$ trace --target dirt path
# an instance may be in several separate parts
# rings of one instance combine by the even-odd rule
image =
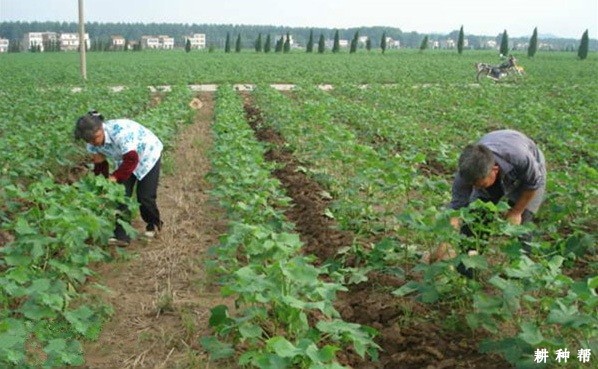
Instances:
[[[198,111],[195,124],[185,127],[179,136],[175,153],[171,153],[172,173],[162,175],[158,196],[158,203],[165,226],[158,239],[149,242],[135,241],[127,249],[132,256],[121,261],[101,265],[97,268],[99,283],[109,288],[110,292],[101,297],[113,306],[114,314],[111,321],[106,324],[98,341],[85,346],[86,369],[123,368],[216,368],[214,364],[209,365],[198,343],[198,338],[207,334],[209,310],[218,304],[227,302],[221,298],[217,287],[210,284],[205,273],[203,264],[208,248],[218,243],[218,236],[225,231],[225,214],[209,201],[208,186],[204,178],[210,167],[208,151],[212,144],[210,130],[213,117],[214,100],[212,93],[200,93],[194,103]],[[137,228],[141,230],[142,224],[136,224]]]

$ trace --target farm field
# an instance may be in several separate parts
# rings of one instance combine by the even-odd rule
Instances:
[[[590,368],[598,362],[598,259],[596,252],[598,189],[598,56],[579,62],[573,53],[539,53],[534,60],[515,54],[527,75],[497,83],[476,84],[474,62],[500,63],[491,52],[400,52],[323,55],[292,54],[145,52],[88,54],[88,82],[81,81],[76,53],[0,54],[0,305],[0,367],[157,368],[476,368],[543,367],[533,361],[535,350],[545,348],[550,353],[547,367],[557,366],[555,352],[564,348],[572,353],[567,368]],[[460,243],[448,220],[455,213],[445,209],[460,149],[492,129],[522,130],[541,146],[548,164],[547,198],[535,222],[531,257],[522,256],[517,235],[530,229],[511,226],[499,219],[487,226],[493,237],[471,241],[483,254],[430,264],[422,263],[422,256],[442,242]],[[106,245],[115,220],[114,205],[125,200],[119,186],[91,175],[81,144],[71,139],[75,118],[93,107],[109,117],[130,117],[151,128],[166,143],[165,172],[158,199],[168,221],[162,238],[148,244],[138,240],[125,250]],[[454,270],[461,261],[477,271],[475,279],[466,279]],[[192,91],[188,85],[217,84],[215,93]],[[592,350],[589,364],[577,359],[578,350]],[[293,90],[277,91],[270,84],[294,84]],[[233,84],[253,84],[250,91],[235,91]],[[148,87],[170,85],[166,92]],[[489,208],[498,216],[501,204]],[[316,87],[330,83],[329,91]]]

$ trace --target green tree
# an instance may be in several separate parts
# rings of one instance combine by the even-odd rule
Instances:
[[[284,53],[289,53],[290,51],[290,34],[291,33],[287,32],[286,37],[286,39],[284,43],[283,50]]]
[[[281,52],[283,51],[284,37],[285,36],[281,36],[280,39],[278,39],[275,45],[275,52]]]
[[[429,39],[427,35],[426,35],[422,41],[419,50],[420,48],[420,52],[422,52],[426,49],[428,48],[428,43]]]
[[[314,42],[313,37],[313,30],[310,30],[309,38],[308,41],[306,49],[307,54],[308,53],[312,53],[313,51]]]
[[[351,42],[350,51],[350,53],[355,53],[357,50],[357,46],[359,37],[359,33],[360,32],[356,31],[353,38]]]
[[[386,32],[384,31],[381,38],[380,46],[383,54],[385,53],[387,46],[387,41]]]
[[[369,36],[366,40],[366,44],[365,46],[367,51],[370,52],[372,48],[372,44],[371,39]]]
[[[191,50],[191,42],[189,38],[187,38],[185,45],[185,50],[188,54]]]
[[[537,27],[535,27],[533,31],[533,33],[530,39],[527,54],[529,58],[533,58],[534,57],[537,50],[537,37],[538,39]]]
[[[269,53],[271,50],[271,37],[269,33],[266,38],[266,39],[264,47],[264,51],[265,53]]]
[[[509,40],[508,35],[506,30],[504,30],[501,40],[500,47],[500,53],[505,56],[509,54]]]
[[[459,32],[459,33],[457,45],[458,53],[461,54],[462,54],[464,46],[464,30],[462,25]]]
[[[340,51],[340,46],[339,31],[337,30],[336,29],[334,37],[334,41],[332,51],[334,53],[336,53]]]
[[[589,41],[588,30],[586,29],[582,36],[578,50],[578,59],[583,60],[587,58],[588,54],[589,45]]]
[[[259,32],[258,37],[255,43],[255,51],[258,52],[262,52],[263,48],[262,43],[262,34],[260,33]]]
[[[318,53],[324,53],[325,51],[325,40],[323,34],[321,34],[319,39],[318,46]]]
[[[235,48],[235,52],[239,53],[240,51],[241,53],[241,35],[239,34],[237,38]]]
[[[230,33],[227,33],[226,37],[225,46],[225,53],[229,53],[231,52],[230,37]]]

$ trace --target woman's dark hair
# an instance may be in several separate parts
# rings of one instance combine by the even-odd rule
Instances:
[[[104,117],[95,110],[90,110],[86,115],[82,116],[77,120],[74,132],[75,139],[82,139],[88,142],[93,138],[95,134],[102,126],[103,120],[104,122]]]

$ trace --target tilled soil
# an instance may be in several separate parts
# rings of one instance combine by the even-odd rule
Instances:
[[[477,353],[478,337],[459,332],[443,330],[438,322],[426,321],[428,307],[410,299],[393,297],[390,292],[405,282],[393,276],[376,273],[369,273],[367,282],[350,287],[349,291],[339,294],[335,306],[345,320],[373,327],[379,331],[376,341],[381,347],[378,361],[363,360],[350,350],[339,354],[339,360],[344,364],[359,369],[481,368],[488,369],[504,369],[512,367],[500,357]],[[267,159],[278,163],[279,168],[272,172],[281,182],[287,193],[293,200],[293,204],[286,213],[288,220],[296,224],[296,229],[305,245],[305,253],[316,255],[321,262],[334,257],[338,250],[353,244],[356,237],[352,232],[340,230],[334,220],[325,216],[324,212],[332,200],[323,197],[323,188],[301,171],[297,170],[298,164],[292,153],[284,149],[284,138],[272,129],[264,126],[261,112],[252,104],[251,95],[244,94],[246,118],[255,131],[258,139],[274,145],[266,154]]]

